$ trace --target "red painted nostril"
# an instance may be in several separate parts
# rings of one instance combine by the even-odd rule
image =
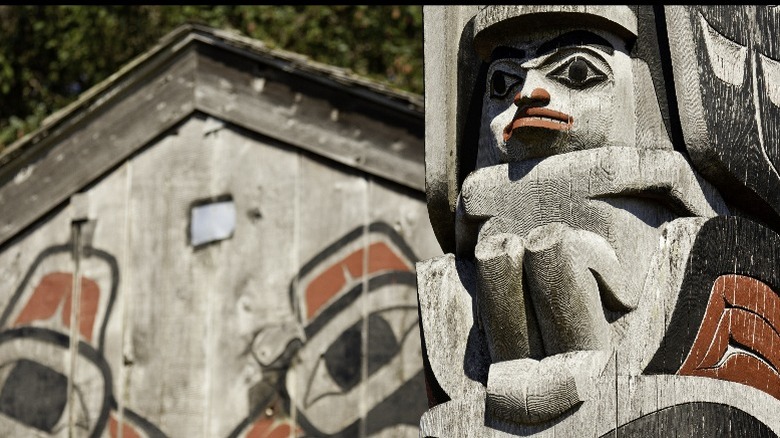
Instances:
[[[527,96],[523,95],[522,91],[517,93],[514,98],[514,104],[518,106],[532,102],[536,102],[540,103],[544,105],[548,104],[550,100],[550,95],[548,91],[542,88],[536,88]]]
[[[549,103],[551,97],[549,93],[549,92],[542,88],[536,88],[531,92],[531,96],[530,96],[532,100],[536,100],[546,103],[544,104]]]

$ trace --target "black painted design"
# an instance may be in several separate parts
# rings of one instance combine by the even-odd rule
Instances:
[[[360,382],[361,360],[363,355],[362,334],[363,319],[344,331],[329,347],[324,354],[325,364],[330,375],[343,391],[348,391]],[[397,342],[390,326],[382,317],[372,313],[368,319],[368,375],[372,374],[391,360],[399,351],[400,346]]]
[[[376,406],[367,414],[366,421],[367,426],[366,431],[367,435],[373,434],[393,425],[400,424],[418,425],[422,414],[421,413],[427,411],[427,402],[420,392],[420,388],[424,387],[424,372],[420,371],[417,375],[406,382],[396,391]],[[403,410],[398,408],[403,406]]]
[[[692,402],[672,406],[644,415],[601,436],[601,438],[623,437],[630,438],[659,437],[722,437],[726,436],[737,437],[776,438],[777,436],[768,426],[746,412],[731,406],[721,404],[702,402]]]
[[[53,432],[53,428],[62,416],[67,402],[67,377],[60,373],[48,367],[33,361],[22,359],[6,366],[13,367],[8,376],[5,384],[0,392],[0,412],[24,424],[49,433]]]
[[[691,29],[693,40],[670,40],[669,44],[679,47],[679,52],[695,56],[696,63],[684,67],[696,69],[699,75],[697,84],[687,83],[685,79],[678,78],[678,85],[701,96],[701,108],[690,108],[691,102],[678,102],[682,112],[696,113],[706,126],[706,139],[693,138],[700,135],[698,127],[684,126],[686,144],[705,142],[690,150],[693,163],[698,171],[718,188],[728,201],[769,223],[774,228],[780,227],[780,109],[770,101],[768,89],[776,86],[767,75],[767,64],[780,60],[780,47],[776,44],[777,32],[780,27],[780,16],[769,7],[761,5],[685,5],[687,17],[682,25]],[[724,50],[711,47],[714,39],[735,50]],[[724,80],[722,70],[728,70],[733,77]]]
[[[372,375],[378,370],[390,362],[391,359],[400,353],[401,344],[396,339],[389,322],[375,313],[368,316],[368,340],[367,344],[368,350],[367,369],[368,375]]]
[[[347,391],[355,386],[359,383],[361,377],[362,341],[362,321],[359,321],[343,332],[328,348],[324,354],[323,358],[327,369],[330,375],[343,391]]]
[[[91,425],[89,438],[95,438],[100,437],[107,423],[109,412],[109,402],[112,396],[111,382],[112,380],[110,368],[101,353],[85,342],[81,341],[78,344],[78,353],[81,358],[92,363],[101,375],[103,392],[101,406],[98,412],[89,414],[95,414],[94,421],[90,415]],[[65,354],[70,348],[70,337],[64,334],[53,330],[34,327],[20,327],[0,332],[0,346],[11,341],[24,338],[59,347]],[[36,425],[49,425],[54,414],[47,414],[46,418],[39,418],[32,420],[32,414],[18,414],[31,423],[25,423],[46,431]],[[53,378],[50,371],[36,370],[32,372],[27,364],[26,378],[31,378],[33,372]],[[47,409],[57,410],[58,403],[56,401],[60,395],[56,394],[57,399],[48,407],[36,407],[35,410],[40,412]],[[25,406],[29,408],[32,401],[25,401],[22,406],[18,405],[14,408],[8,407],[17,413]],[[46,392],[48,397],[51,390],[43,388],[38,393]],[[9,391],[16,393],[23,388],[16,389],[12,387]],[[16,385],[9,380],[6,380],[6,385]],[[6,392],[4,387],[0,393]],[[18,399],[15,403],[21,402]]]
[[[135,429],[143,432],[147,438],[167,438],[167,435],[162,432],[159,428],[137,413],[127,407],[123,408],[123,413],[125,420],[131,424]],[[110,409],[116,411],[119,409],[116,399],[112,396],[110,402]]]

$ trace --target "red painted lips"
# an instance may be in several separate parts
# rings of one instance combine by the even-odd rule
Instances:
[[[503,134],[503,138],[505,142],[510,139],[515,129],[523,127],[535,127],[560,131],[566,131],[572,128],[573,118],[565,113],[541,107],[525,107],[518,111],[513,119],[504,129]]]

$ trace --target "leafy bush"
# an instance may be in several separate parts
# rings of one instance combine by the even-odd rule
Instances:
[[[403,90],[423,93],[422,54],[422,6],[238,6],[173,6],[169,5],[61,6],[0,6],[0,117],[0,149],[36,128],[46,116],[71,102],[83,91],[112,74],[123,65],[152,46],[159,38],[181,24],[191,22],[234,31],[262,40],[269,46],[301,53],[317,61],[345,68]]]

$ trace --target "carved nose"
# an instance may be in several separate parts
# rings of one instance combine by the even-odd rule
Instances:
[[[526,105],[530,105],[535,102],[538,105],[547,105],[550,101],[550,95],[548,91],[542,88],[536,88],[531,91],[530,95],[524,94],[522,90],[515,95],[514,100],[514,104],[519,107]]]

